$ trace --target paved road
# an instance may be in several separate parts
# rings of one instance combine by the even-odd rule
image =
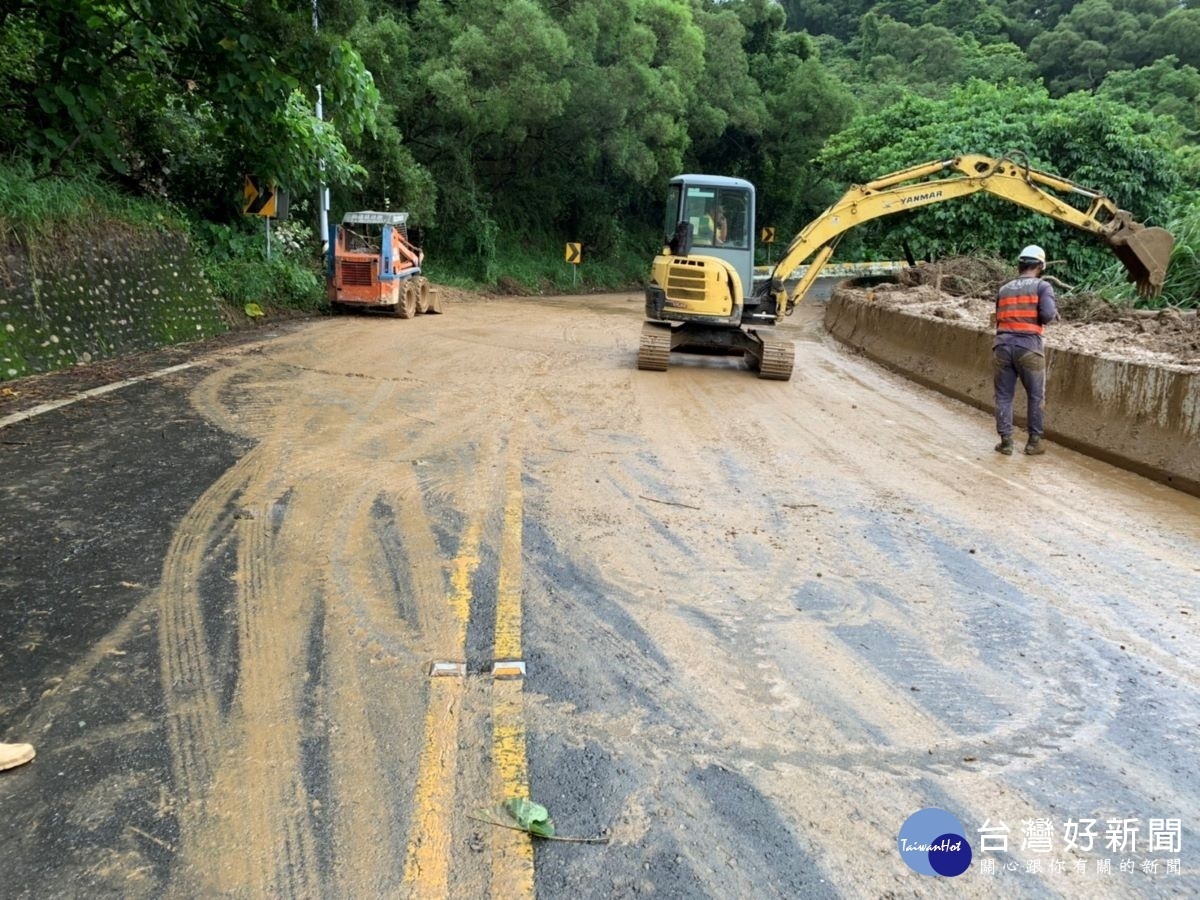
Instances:
[[[1199,893],[1200,501],[1056,447],[1040,459],[997,457],[987,416],[913,387],[827,342],[811,307],[784,327],[799,343],[794,380],[769,384],[721,356],[676,361],[666,374],[634,370],[640,300],[633,296],[449,302],[446,316],[404,321],[342,317],[197,359],[197,365],[1,429],[0,737],[37,743],[37,761],[0,777],[5,896],[179,895],[540,896],[1192,896]],[[952,881],[912,873],[896,849],[902,823],[927,806],[957,815],[976,854],[970,870]],[[527,791],[550,810],[562,836],[607,838],[607,843],[537,842],[487,823],[502,798]],[[520,661],[525,678],[497,678]]]

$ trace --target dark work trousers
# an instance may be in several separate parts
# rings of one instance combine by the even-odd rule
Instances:
[[[1046,368],[1044,355],[1025,349],[1008,345],[1000,345],[993,348],[995,414],[997,431],[1000,436],[1012,435],[1013,427],[1012,409],[1016,384],[1019,378],[1028,397],[1027,424],[1029,434],[1041,436],[1043,432],[1043,414]]]

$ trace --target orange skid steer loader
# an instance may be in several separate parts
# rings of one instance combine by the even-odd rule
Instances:
[[[327,260],[328,299],[335,312],[351,309],[380,312],[402,318],[410,318],[421,313],[441,314],[441,305],[422,272],[423,252],[409,241],[407,226],[408,212],[356,211],[345,214],[331,241]]]

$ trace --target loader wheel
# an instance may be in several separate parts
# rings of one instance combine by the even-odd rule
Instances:
[[[406,282],[403,288],[402,295],[395,309],[395,314],[399,317],[405,319],[413,318],[416,314],[417,298],[417,293],[415,287],[411,281]]]
[[[430,312],[430,294],[428,281],[423,277],[419,277],[416,281],[415,287],[416,291],[416,314],[424,314]]]
[[[642,329],[637,362],[638,370],[659,371],[664,371],[668,370],[671,341],[670,329],[645,322]]]
[[[763,338],[762,358],[758,368],[758,377],[763,379],[789,381],[792,375],[795,350],[793,341],[779,340],[771,338]]]

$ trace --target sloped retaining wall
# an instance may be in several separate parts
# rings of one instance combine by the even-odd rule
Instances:
[[[171,231],[140,231],[117,223],[88,234],[71,234],[31,249],[20,243],[0,243],[0,381],[166,345],[209,337],[229,329],[216,296],[204,280],[184,235]]]
[[[1054,441],[1200,496],[1200,376],[1140,363],[1113,360],[1049,347],[1046,411],[1047,436]],[[824,320],[827,330],[842,342],[862,351],[866,356],[926,386],[985,410],[992,411],[991,333],[959,323],[929,319],[886,308],[838,288],[826,306]],[[1019,388],[1014,412],[1023,410],[1025,399]]]

